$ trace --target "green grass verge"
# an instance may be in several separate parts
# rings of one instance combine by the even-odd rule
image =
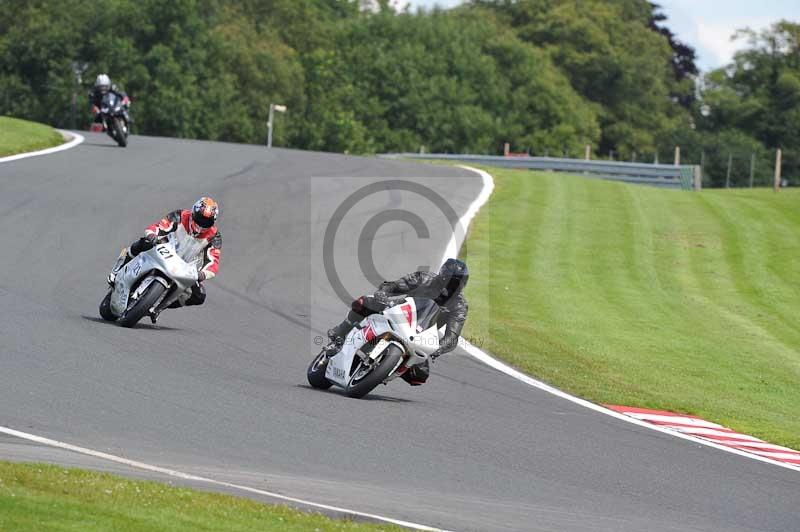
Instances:
[[[482,347],[524,371],[572,393],[598,402],[667,410],[698,415],[770,441],[800,449],[800,278],[800,190],[708,190],[697,194],[594,180],[561,174],[487,169],[495,178],[496,190],[471,227],[465,252],[472,273],[467,292],[471,310],[465,334],[481,342]]]
[[[50,127],[42,124],[27,121],[8,117],[0,116],[0,157],[52,147],[63,143],[64,139],[61,134]]]
[[[355,523],[297,511],[283,506],[266,505],[247,499],[169,486],[154,482],[133,481],[112,475],[40,464],[14,464],[0,461],[0,531],[66,531],[85,532],[113,530],[119,532],[150,531],[351,531],[355,532],[400,531],[397,527]]]

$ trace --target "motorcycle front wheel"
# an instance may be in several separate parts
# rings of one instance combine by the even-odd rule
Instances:
[[[108,321],[112,321],[116,320],[116,316],[112,312],[110,308],[110,299],[112,292],[110,288],[105,297],[102,301],[99,307],[99,313],[102,319]]]
[[[310,385],[315,388],[322,389],[327,389],[333,385],[325,376],[327,365],[327,360],[324,348],[313,360],[309,366],[307,372],[307,378]]]
[[[127,137],[123,129],[121,120],[117,117],[112,118],[112,125],[114,132],[114,137],[120,147],[126,147],[127,143]]]
[[[140,298],[134,302],[119,319],[119,324],[124,327],[134,327],[140,319],[147,315],[149,311],[166,289],[162,283],[154,280],[147,288]]]
[[[369,367],[361,367],[357,368],[345,389],[345,393],[350,397],[357,398],[363,397],[384,381],[397,367],[403,356],[403,351],[396,345],[392,344],[385,349],[379,360]]]

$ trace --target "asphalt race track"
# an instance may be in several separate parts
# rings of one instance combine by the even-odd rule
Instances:
[[[359,401],[307,387],[304,371],[317,348],[313,339],[346,312],[325,276],[319,249],[333,212],[355,190],[386,178],[418,183],[441,195],[461,215],[481,190],[480,178],[466,171],[401,162],[227,144],[133,137],[127,149],[115,148],[108,137],[89,134],[85,143],[65,152],[0,164],[0,243],[0,425],[156,465],[352,509],[454,530],[651,531],[800,531],[800,474],[682,440],[601,415],[522,384],[459,353],[438,361],[428,385],[414,389],[399,380]],[[222,208],[223,255],[220,277],[208,283],[208,301],[204,307],[165,312],[155,328],[147,322],[132,331],[99,321],[97,306],[104,293],[104,279],[120,248],[135,239],[151,221],[206,194],[216,197]],[[423,196],[389,190],[353,206],[337,233],[335,260],[341,281],[354,294],[370,290],[354,259],[359,238],[374,255],[376,269],[388,278],[439,261],[451,231],[442,214]],[[0,458],[50,461],[152,476],[83,456],[0,435]],[[420,238],[410,224],[396,221],[383,224],[374,235],[361,228],[389,207],[419,214],[431,232]]]

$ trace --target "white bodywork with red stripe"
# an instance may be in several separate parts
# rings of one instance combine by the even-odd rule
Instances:
[[[413,297],[406,297],[402,303],[388,308],[381,313],[366,317],[348,334],[340,351],[329,359],[324,376],[334,384],[344,387],[351,381],[351,370],[355,357],[369,357],[375,359],[390,345],[395,344],[404,351],[404,356],[386,381],[387,382],[401,375],[411,367],[427,360],[429,355],[438,349],[442,333],[435,324],[418,333],[417,308]],[[374,340],[378,339],[374,348],[367,354],[361,349]]]

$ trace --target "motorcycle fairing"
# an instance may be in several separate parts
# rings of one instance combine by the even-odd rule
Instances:
[[[376,359],[389,345],[394,344],[400,347],[407,355],[404,366],[410,367],[424,362],[429,354],[438,349],[441,333],[434,322],[426,329],[417,334],[417,306],[413,297],[407,297],[404,303],[385,309],[382,314],[377,314],[366,317],[360,324],[349,333],[339,353],[330,358],[326,367],[326,379],[345,388],[352,378],[352,370],[356,355],[363,360],[369,358]],[[373,341],[378,340],[368,354],[361,350],[365,344]],[[393,372],[388,380],[395,376]]]
[[[369,357],[374,359],[392,343],[382,339],[378,341],[368,355],[360,350],[367,343],[388,333],[392,333],[392,329],[387,317],[377,314],[363,319],[359,327],[353,328],[346,338],[341,350],[335,355],[329,359],[326,369],[326,378],[343,387],[347,385],[352,377],[351,373],[353,366],[354,358],[358,356],[363,359]]]
[[[177,293],[179,294],[190,287],[197,279],[197,271],[194,266],[183,261],[177,254],[172,244],[160,244],[147,251],[141,253],[127,264],[116,276],[114,288],[111,295],[110,306],[112,313],[119,317],[127,310],[129,298],[131,297],[131,288],[136,285],[139,280],[153,272],[158,271],[177,285]],[[151,281],[147,280],[148,286]]]

